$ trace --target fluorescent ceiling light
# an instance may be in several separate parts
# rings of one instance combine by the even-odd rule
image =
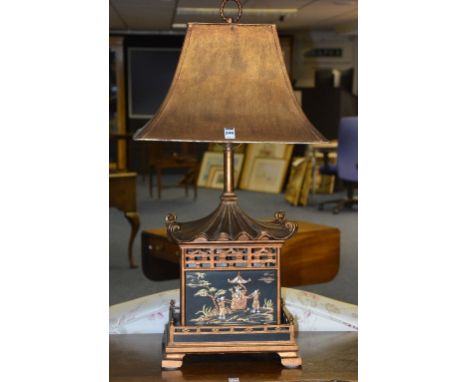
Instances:
[[[242,13],[245,15],[273,14],[279,14],[284,15],[297,13],[298,10],[294,8],[252,8],[248,9],[243,9]],[[207,8],[185,7],[177,7],[177,14],[182,15],[208,14],[219,14],[219,8]],[[238,12],[233,7],[232,12]],[[229,11],[226,9],[226,13]]]

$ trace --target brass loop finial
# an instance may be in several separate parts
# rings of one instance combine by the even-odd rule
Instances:
[[[224,12],[225,5],[231,0],[224,0],[223,0],[220,5],[220,9],[219,12],[220,16],[224,21],[228,23],[233,23],[231,22],[237,23],[240,19],[242,15],[242,5],[240,1],[241,0],[232,0],[233,1],[237,4],[238,10],[238,14],[234,21],[232,18],[226,18]]]

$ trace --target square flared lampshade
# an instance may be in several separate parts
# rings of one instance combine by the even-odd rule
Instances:
[[[322,136],[305,116],[295,97],[284,63],[275,24],[215,24],[189,23],[178,65],[169,91],[161,107],[152,119],[135,134],[134,139],[152,141],[171,141],[253,143],[260,142],[283,143],[310,143],[325,140]]]

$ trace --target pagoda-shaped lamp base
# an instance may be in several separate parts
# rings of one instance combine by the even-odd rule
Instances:
[[[225,186],[219,206],[208,216],[192,222],[180,223],[172,213],[166,217],[168,237],[180,247],[180,310],[171,302],[169,321],[165,335],[165,347],[162,367],[168,369],[181,367],[184,355],[192,353],[244,353],[273,352],[279,354],[285,367],[299,367],[301,363],[295,338],[295,328],[291,316],[286,312],[281,300],[280,252],[285,241],[295,233],[297,225],[286,220],[283,212],[276,212],[271,222],[257,221],[246,214],[239,206],[233,190],[233,154],[231,144],[226,144],[225,149]]]
[[[296,368],[301,366],[302,362],[298,352],[299,351],[295,336],[295,328],[291,316],[282,308],[282,320],[281,324],[216,327],[218,326],[188,326],[180,324],[180,315],[172,300],[170,310],[170,321],[166,328],[163,339],[163,347],[162,368],[168,370],[179,369],[183,364],[183,360],[186,354],[246,353],[276,353],[280,356],[282,365],[288,368]]]

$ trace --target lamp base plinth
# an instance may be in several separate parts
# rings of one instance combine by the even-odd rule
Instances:
[[[302,360],[299,354],[299,350],[295,336],[295,329],[292,319],[282,312],[282,324],[233,326],[184,326],[179,324],[175,314],[171,314],[175,319],[168,323],[163,338],[163,352],[161,367],[165,370],[173,370],[181,368],[186,354],[210,354],[233,353],[277,353],[281,359],[281,364],[287,368],[299,368],[302,364]]]
[[[301,366],[302,364],[302,360],[298,352],[278,352],[278,354],[281,358],[281,362],[284,367],[289,368],[297,368]]]
[[[178,369],[182,366],[185,353],[164,353],[161,365],[164,370],[174,370]]]

